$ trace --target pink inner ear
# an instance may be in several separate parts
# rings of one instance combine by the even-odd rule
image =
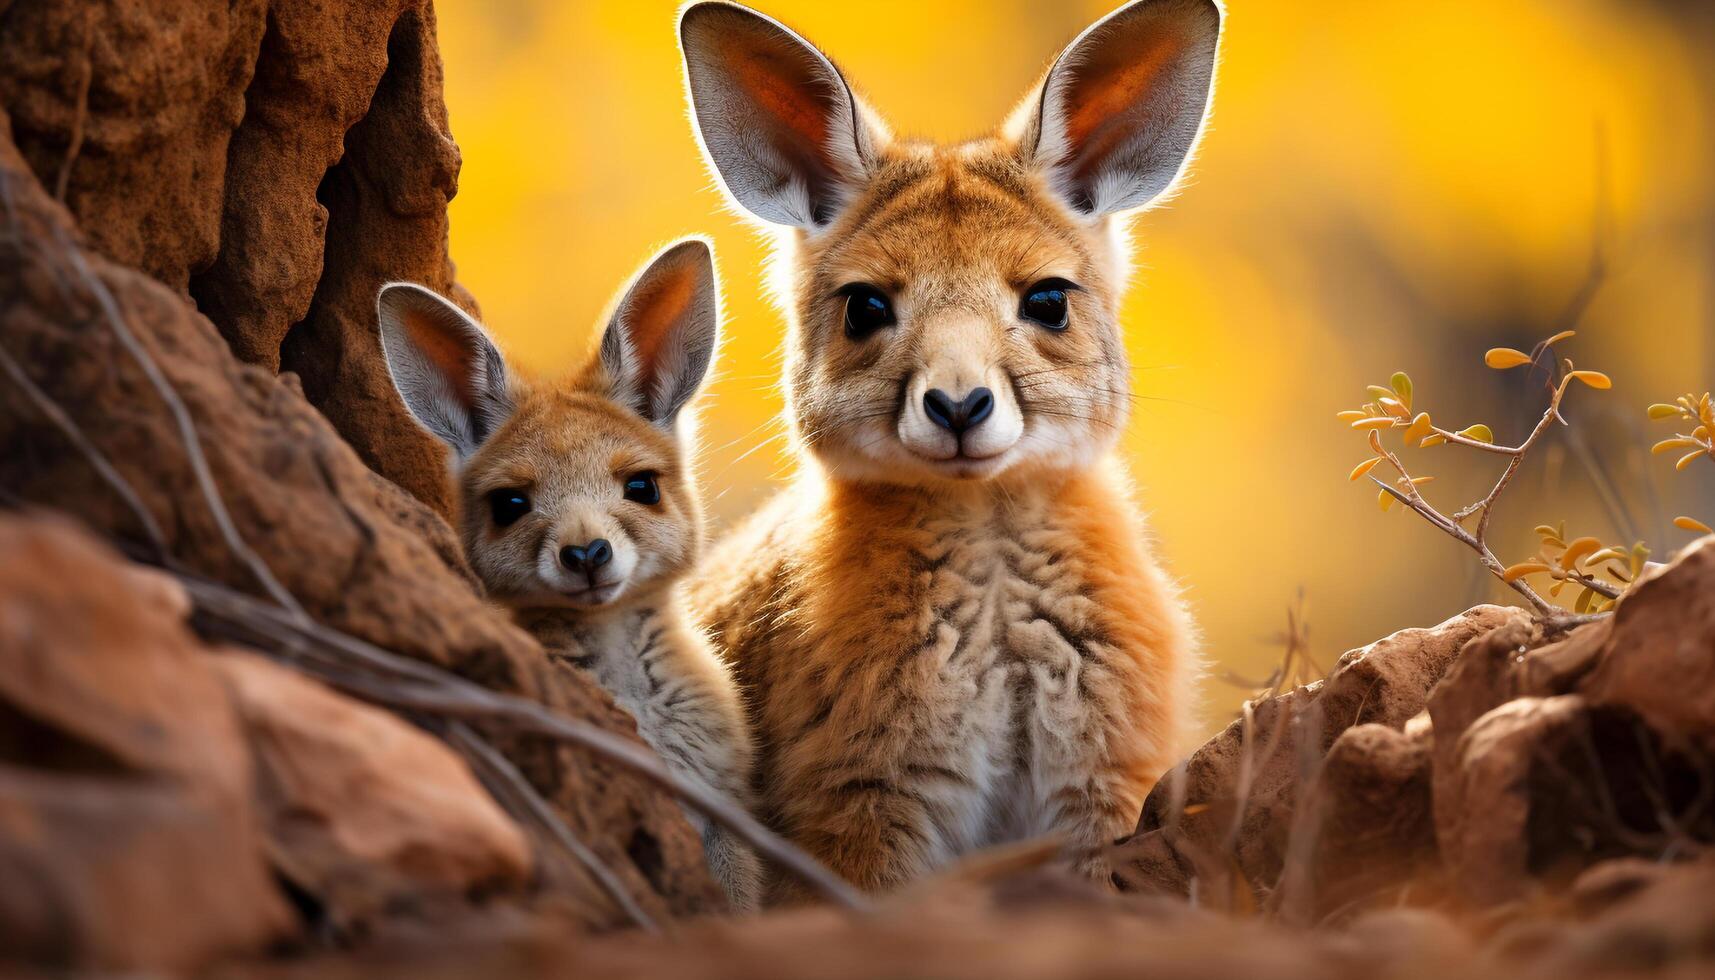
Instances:
[[[658,360],[672,330],[687,314],[694,297],[696,280],[693,269],[675,269],[667,274],[638,285],[629,302],[626,319],[627,335],[637,356],[644,378],[651,379],[655,377]]]
[[[1069,111],[1067,126],[1068,138],[1077,155],[1085,159],[1103,159],[1135,131],[1139,123],[1135,111],[1164,69],[1181,54],[1186,44],[1186,39],[1169,36],[1150,39],[1134,47],[1109,41],[1097,55],[1075,68],[1075,79],[1065,96]],[[1148,44],[1148,51],[1140,56],[1137,50]]]
[[[468,343],[449,329],[442,315],[437,311],[422,308],[414,303],[403,312],[400,318],[414,347],[432,362],[441,375],[451,381],[461,403],[468,409],[475,401],[472,379],[474,371],[474,354]]]
[[[727,63],[732,66],[733,77],[753,101],[768,114],[776,125],[794,134],[814,156],[821,156],[827,140],[826,108],[809,94],[810,81],[802,70],[785,62],[795,54],[748,47],[728,55]]]

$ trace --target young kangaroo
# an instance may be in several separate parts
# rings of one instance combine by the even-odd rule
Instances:
[[[398,392],[416,419],[453,451],[465,551],[492,598],[507,606],[558,662],[588,671],[636,719],[641,736],[678,772],[747,804],[753,748],[733,681],[683,607],[678,585],[697,557],[703,532],[689,453],[677,420],[703,381],[715,350],[719,314],[715,275],[708,244],[691,238],[659,254],[620,297],[596,352],[580,370],[553,384],[515,376],[480,324],[421,285],[394,283],[382,287],[378,301],[383,349]],[[762,884],[758,858],[719,826],[690,811],[712,870],[739,910],[755,908]]]
[[[1154,560],[1128,478],[1112,451],[1129,412],[1129,369],[1117,314],[1128,263],[1122,213],[1148,205],[1173,187],[1198,139],[1210,98],[1222,10],[1213,0],[1138,0],[1089,28],[1061,54],[1000,135],[951,146],[893,139],[827,58],[780,23],[732,3],[700,2],[683,11],[680,32],[694,117],[709,161],[738,205],[785,229],[778,259],[789,321],[784,383],[801,471],[794,484],[726,539],[693,578],[692,605],[740,676],[758,741],[759,808],[769,822],[861,887],[886,890],[981,846],[1037,835],[1061,836],[1086,874],[1107,876],[1101,847],[1131,830],[1146,791],[1174,759],[1187,723],[1197,637],[1176,588]]]

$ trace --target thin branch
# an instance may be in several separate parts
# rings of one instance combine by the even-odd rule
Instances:
[[[164,565],[171,565],[171,553],[160,525],[138,496],[133,488],[60,406],[34,383],[18,363],[4,348],[0,348],[0,367],[40,413],[50,421],[85,459],[96,473],[132,512],[134,518],[154,549],[156,558]]]
[[[868,910],[868,899],[807,854],[769,830],[725,796],[678,775],[645,746],[580,720],[561,716],[535,702],[489,690],[436,667],[392,653],[309,619],[300,619],[255,598],[220,585],[180,575],[204,626],[287,660],[349,694],[397,709],[428,713],[447,718],[503,724],[515,730],[576,745],[648,779],[728,829],[764,857],[800,879],[834,903],[853,910]],[[345,668],[355,664],[388,675],[388,679],[362,679]]]
[[[479,768],[489,773],[504,791],[513,798],[529,820],[546,833],[582,867],[616,906],[640,929],[651,934],[659,934],[660,928],[639,905],[615,873],[554,814],[549,806],[509,760],[462,722],[453,722],[447,728],[446,739]]]
[[[244,541],[223,502],[190,413],[152,356],[130,329],[112,294],[90,268],[80,250],[55,229],[71,262],[104,313],[112,331],[138,364],[169,410],[205,501],[226,545],[276,603],[302,621],[309,622],[310,618],[296,599],[278,580],[256,552]]]
[[[80,153],[84,142],[89,112],[89,97],[93,76],[93,50],[95,39],[94,8],[88,6],[85,10],[84,25],[84,50],[75,99],[76,113],[73,117],[67,149],[59,170],[55,185],[55,199],[63,204],[68,190],[72,168]]]

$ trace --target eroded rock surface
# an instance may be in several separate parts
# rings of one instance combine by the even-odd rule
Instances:
[[[7,369],[0,390],[0,489],[6,498],[73,512],[89,526],[145,556],[162,549],[187,571],[261,596],[267,593],[234,542],[250,549],[314,619],[384,648],[454,671],[475,682],[542,702],[564,713],[630,734],[633,725],[593,683],[552,668],[534,642],[481,600],[450,529],[431,510],[370,469],[293,387],[261,368],[238,362],[216,328],[166,285],[85,249],[70,214],[53,202],[8,140],[0,118],[0,368]],[[558,745],[497,733],[494,740],[579,835],[656,916],[719,909],[723,899],[704,868],[700,844],[674,801],[635,775]],[[105,479],[92,456],[111,468],[149,517],[141,519]],[[231,515],[232,535],[221,527],[195,461],[201,456],[216,498]],[[622,921],[617,912],[588,910],[594,926]]]
[[[374,297],[382,281],[409,278],[473,304],[455,285],[447,247],[446,204],[456,191],[460,155],[447,129],[432,7],[421,0],[328,3],[323,0],[240,0],[215,6],[190,0],[92,0],[82,3],[17,0],[0,6],[0,106],[12,117],[15,142],[40,182],[64,202],[94,250],[191,298],[219,329],[238,358],[274,372],[286,366],[302,377],[305,392],[373,468],[445,514],[449,505],[440,446],[411,422],[393,395],[374,324]]]
[[[1427,631],[1406,631],[1343,657],[1326,682],[1266,700],[1191,757],[1179,780],[1165,779],[1148,798],[1137,835],[1122,845],[1122,882],[1131,887],[1190,895],[1195,888],[1242,908],[1255,902],[1306,921],[1409,894],[1471,910],[1556,896],[1587,870],[1609,860],[1696,855],[1715,840],[1715,698],[1715,536],[1688,545],[1671,563],[1645,574],[1608,617],[1545,643],[1541,628],[1520,610],[1483,607]]]
[[[250,789],[252,771],[241,724],[183,619],[184,603],[171,600],[171,589],[132,572],[67,522],[41,517],[0,519],[0,948],[43,964],[121,969],[188,967],[229,951],[259,948],[296,929],[286,902],[272,883]]]
[[[256,759],[256,793],[279,870],[307,893],[316,895],[336,922],[349,923],[377,914],[391,901],[442,891],[456,894],[521,887],[530,872],[532,857],[525,834],[492,800],[461,759],[441,741],[409,725],[391,713],[340,696],[293,671],[233,649],[206,658],[230,689]]]

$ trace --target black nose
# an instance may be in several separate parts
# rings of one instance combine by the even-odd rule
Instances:
[[[942,389],[931,389],[924,394],[925,412],[934,423],[956,434],[960,434],[980,424],[992,413],[994,406],[994,394],[986,387],[978,387],[965,395],[963,399],[956,402]]]
[[[609,562],[612,557],[612,546],[604,539],[597,538],[584,546],[566,546],[560,550],[560,560],[565,567],[572,571],[591,572]]]

